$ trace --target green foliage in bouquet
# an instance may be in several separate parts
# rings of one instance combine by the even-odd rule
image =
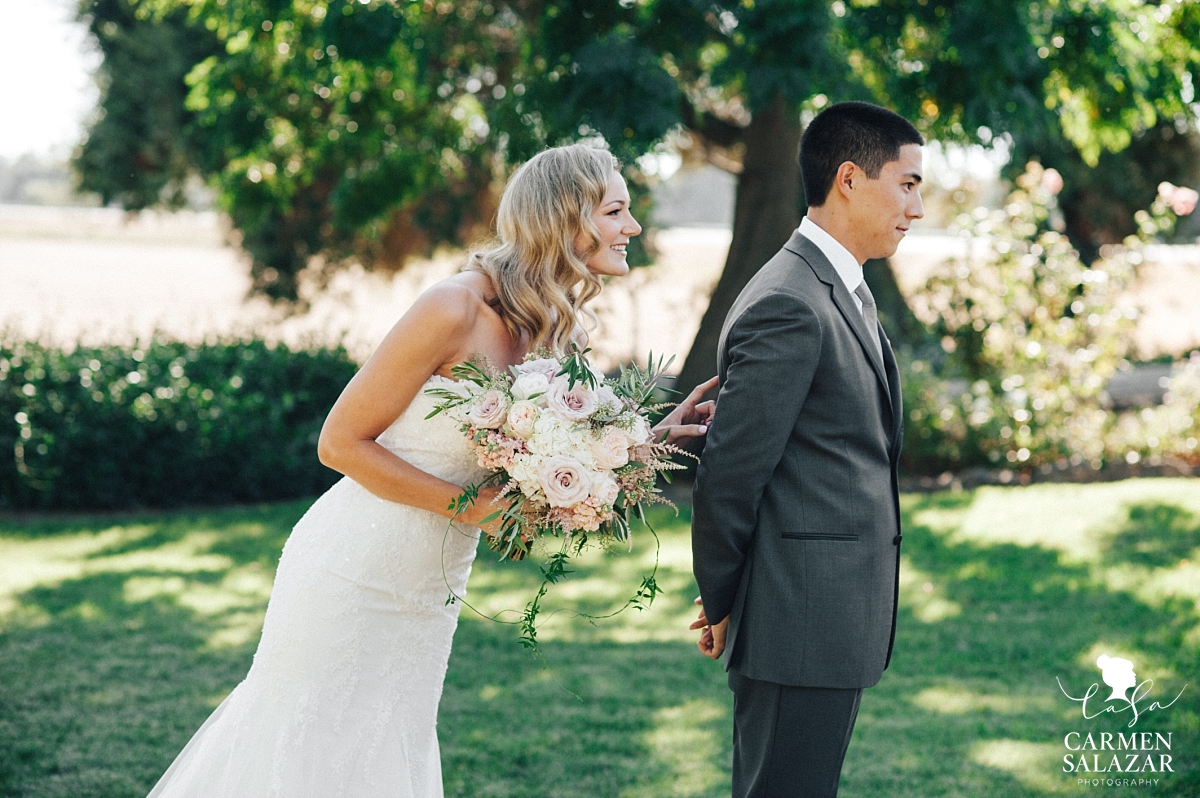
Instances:
[[[1031,162],[1000,210],[960,216],[959,227],[970,243],[967,257],[945,261],[911,302],[915,315],[928,326],[931,344],[905,358],[903,379],[908,426],[903,465],[912,473],[930,473],[969,466],[1032,468],[1049,464],[1101,466],[1110,455],[1106,438],[1116,418],[1108,409],[1104,389],[1115,372],[1125,366],[1135,309],[1120,299],[1142,258],[1143,243],[1170,223],[1170,210],[1160,202],[1138,216],[1143,230],[1119,247],[1107,246],[1089,269],[1062,233],[1055,198],[1061,179]]]
[[[50,510],[107,509],[266,501],[314,495],[326,489],[338,478],[316,458],[316,441],[325,415],[357,367],[343,348],[296,351],[259,340],[229,340],[197,345],[155,337],[147,343],[59,348],[0,331],[0,508]]]

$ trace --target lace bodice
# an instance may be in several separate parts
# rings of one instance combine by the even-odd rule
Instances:
[[[403,413],[376,439],[378,443],[413,465],[443,479],[460,484],[480,479],[487,473],[477,465],[475,456],[458,423],[443,412],[431,418],[426,418],[438,402],[436,398],[425,393],[426,389],[442,385],[453,386],[456,381],[439,375],[432,375],[426,382]]]

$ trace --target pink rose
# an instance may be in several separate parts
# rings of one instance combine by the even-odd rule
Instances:
[[[480,428],[497,429],[504,423],[508,415],[509,403],[508,397],[500,391],[492,389],[483,393],[473,402],[467,415],[468,422],[474,426]]]
[[[574,387],[568,389],[568,381],[564,379],[559,379],[551,386],[546,398],[548,409],[566,421],[581,421],[587,418],[596,408],[596,401],[595,394],[582,383],[576,383]]]
[[[534,427],[538,413],[537,407],[531,402],[522,400],[515,402],[509,410],[506,424],[504,430],[514,436],[526,440],[534,434]]]
[[[609,470],[621,467],[628,462],[628,450],[630,443],[630,437],[617,427],[609,426],[598,439],[591,442],[590,450],[596,461],[597,467],[604,470]]]
[[[585,467],[578,461],[573,458],[561,455],[556,455],[545,460],[539,470],[539,480],[548,503],[552,507],[569,507],[585,500],[589,495],[591,488],[591,481]]]
[[[541,373],[546,377],[547,383],[552,383],[555,379],[561,369],[560,364],[556,360],[549,358],[542,358],[527,361],[521,364],[514,366],[513,369],[518,376],[525,374],[536,373]]]

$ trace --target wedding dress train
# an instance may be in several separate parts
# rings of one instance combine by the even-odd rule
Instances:
[[[250,672],[201,727],[150,793],[150,798],[383,798],[440,798],[443,794],[435,720],[460,606],[445,603],[450,590],[464,596],[478,538],[478,529],[449,523],[436,514],[378,498],[347,477],[324,494],[299,521],[285,545],[265,617],[263,632]],[[403,414],[377,439],[380,444],[415,466],[459,485],[484,476],[455,422],[443,415],[425,419],[435,403],[420,392]],[[434,375],[427,385],[450,380]]]

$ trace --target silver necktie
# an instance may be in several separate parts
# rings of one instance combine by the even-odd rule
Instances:
[[[883,358],[882,348],[878,330],[878,321],[876,304],[868,286],[864,279],[854,291],[862,302],[862,313],[869,335],[881,362]]]

